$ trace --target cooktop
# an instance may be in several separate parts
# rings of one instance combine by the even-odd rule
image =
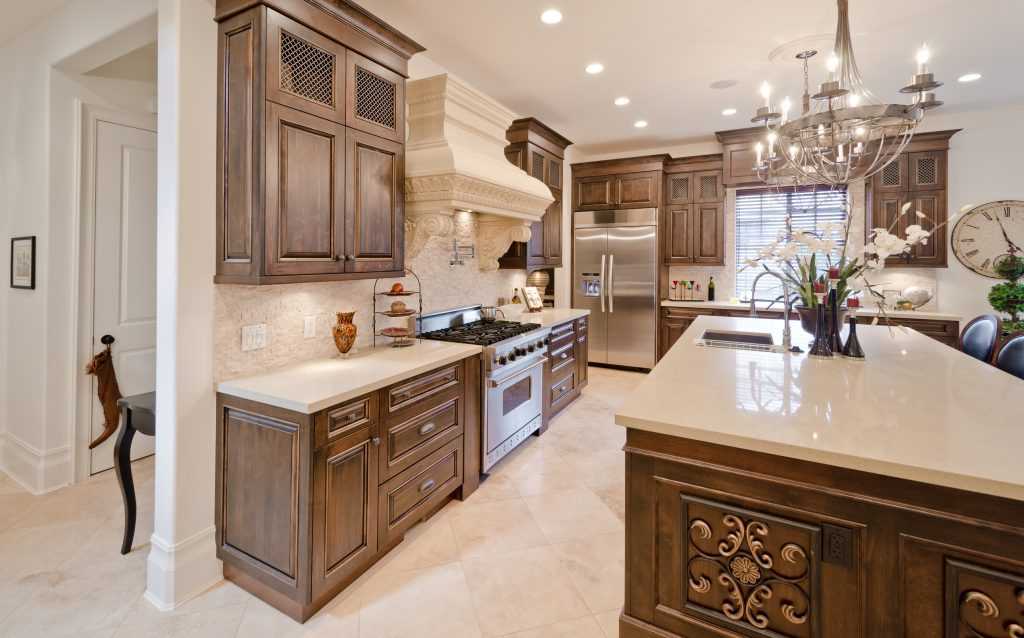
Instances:
[[[541,324],[529,323],[521,323],[498,320],[489,322],[480,320],[448,328],[428,332],[420,334],[420,338],[488,346],[537,329],[541,328]]]

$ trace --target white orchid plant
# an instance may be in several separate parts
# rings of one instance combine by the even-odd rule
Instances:
[[[781,275],[797,289],[804,306],[814,308],[818,303],[815,293],[815,284],[828,288],[830,279],[838,280],[835,287],[840,306],[852,293],[861,292],[870,294],[884,314],[886,297],[868,279],[872,273],[882,270],[888,257],[896,256],[911,259],[914,246],[927,244],[931,236],[941,225],[926,229],[922,224],[927,223],[928,217],[920,211],[913,211],[916,223],[905,226],[905,237],[901,237],[893,232],[900,219],[910,215],[912,205],[909,201],[902,208],[900,214],[888,228],[873,228],[861,255],[848,255],[850,230],[849,217],[845,223],[826,222],[816,231],[805,231],[792,228],[792,217],[787,217],[785,228],[774,243],[762,249],[756,258],[748,260],[744,268],[763,268]],[[819,255],[823,256],[825,264],[818,263]]]

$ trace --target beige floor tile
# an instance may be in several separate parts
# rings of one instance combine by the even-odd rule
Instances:
[[[621,609],[624,601],[625,573],[624,567],[625,545],[624,532],[615,532],[571,541],[553,546],[574,585],[592,612],[596,613]]]
[[[619,618],[621,614],[621,610],[615,610],[596,615],[596,618],[606,638],[619,638]]]
[[[573,586],[568,574],[553,550],[547,546],[512,553],[465,560],[463,564],[480,624],[486,635],[500,636],[589,615],[588,608]]]
[[[474,503],[514,499],[520,497],[520,492],[517,490],[515,482],[509,474],[499,470],[493,471],[480,485],[476,492],[475,491],[469,499]]]
[[[299,623],[259,600],[252,597],[244,612],[236,634],[228,634],[242,638],[359,638],[359,608],[354,599],[348,598],[330,604],[303,624]]]
[[[548,540],[554,543],[622,530],[623,524],[607,506],[591,490],[584,488],[573,489],[540,494],[524,498],[527,507]]]
[[[248,604],[244,602],[237,604],[189,613],[169,613],[148,617],[144,620],[140,618],[126,620],[113,635],[116,638],[219,638],[235,635]]]
[[[458,546],[448,516],[435,515],[434,517],[410,530],[406,535],[402,543],[382,559],[384,568],[402,571],[431,567],[450,563],[458,560],[459,556]]]
[[[506,638],[604,638],[604,635],[595,617],[583,617],[508,635]]]
[[[470,590],[460,564],[452,564],[427,569],[401,572],[382,571],[356,594],[362,605],[359,614],[359,635],[364,638],[406,638],[413,636],[420,638],[478,638],[482,635],[471,600]]]
[[[598,497],[616,516],[620,521],[625,522],[626,509],[625,494],[625,488],[624,484],[611,484],[599,487],[593,487],[592,490]]]
[[[548,540],[532,516],[525,502],[521,499],[514,499],[474,504],[471,499],[448,517],[458,545],[459,554],[462,559],[481,556],[513,552],[518,550],[547,544]]]

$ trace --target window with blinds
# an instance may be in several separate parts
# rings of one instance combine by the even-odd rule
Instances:
[[[737,191],[735,216],[736,278],[736,295],[742,300],[749,300],[753,279],[763,270],[759,268],[744,267],[748,259],[756,258],[762,249],[774,243],[780,232],[785,230],[786,215],[792,215],[793,229],[811,232],[819,230],[821,224],[828,222],[842,223],[847,219],[846,188],[789,188],[785,189],[754,189]],[[781,285],[776,278],[765,278],[758,284],[758,299],[773,298],[783,293]]]

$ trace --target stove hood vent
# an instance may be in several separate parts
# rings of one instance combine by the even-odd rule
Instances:
[[[464,211],[477,213],[477,253],[482,271],[498,269],[497,259],[506,252],[513,241],[529,241],[530,223],[539,221],[554,199],[546,185],[509,162],[504,154],[506,132],[516,115],[492,99],[448,73],[407,82],[408,134],[406,149],[406,187],[407,255],[416,256],[431,236],[447,236],[454,232],[453,214]]]

